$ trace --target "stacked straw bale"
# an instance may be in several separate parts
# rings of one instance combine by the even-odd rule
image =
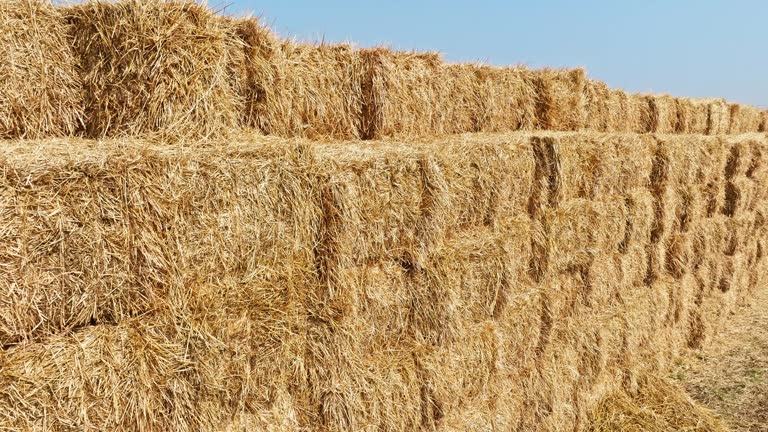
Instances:
[[[60,10],[47,2],[35,0],[6,0],[0,3],[0,138],[33,138],[70,135],[79,128],[83,115],[80,77],[77,72],[75,59],[71,50],[66,27]]]
[[[648,97],[651,111],[651,124],[650,131],[656,133],[670,134],[680,131],[677,99],[667,95],[654,95]]]
[[[361,136],[366,139],[408,135],[443,135],[448,122],[445,113],[451,101],[445,100],[449,93],[448,84],[441,75],[443,63],[440,54],[434,53],[395,52],[385,48],[375,48],[359,50],[362,72],[362,115]]]
[[[534,133],[460,135],[412,142],[324,143],[249,136],[218,146],[190,150],[148,146],[144,141],[6,143],[0,150],[2,170],[0,257],[8,264],[0,268],[0,423],[19,429],[47,428],[158,430],[359,430],[369,428],[400,430],[584,429],[591,409],[615,391],[637,391],[646,374],[662,371],[680,349],[707,343],[739,302],[747,301],[765,279],[767,238],[768,144],[763,134],[728,137],[538,132]]]
[[[504,132],[535,129],[536,93],[529,80],[525,79],[527,71],[519,67],[497,67],[469,64],[453,64],[444,66],[447,73],[447,79],[451,86],[449,107],[461,100],[460,108],[448,115],[450,119],[449,130],[454,133],[473,132]]]
[[[97,1],[67,7],[64,11],[71,28],[74,49],[84,89],[85,132],[90,137],[153,135],[196,138],[222,134],[238,125],[238,117],[242,109],[237,87],[236,65],[242,62],[242,50],[232,49],[237,42],[234,27],[207,7],[191,2],[142,1],[126,0],[116,3]]]
[[[768,132],[768,110],[762,111],[761,118],[760,132]]]
[[[254,19],[248,18],[237,22],[238,34],[245,46],[245,114],[243,119],[245,126],[255,128],[266,134],[288,137],[297,137],[351,139],[359,138],[362,105],[361,72],[358,52],[348,45],[314,45],[278,40]]]
[[[587,83],[586,75],[584,69],[565,69],[561,70],[551,69],[543,69],[530,72],[528,77],[536,92],[537,129],[560,131],[575,131],[584,128],[587,118],[587,99],[586,95]]]
[[[729,134],[739,134],[759,131],[762,119],[761,116],[761,112],[758,108],[751,106],[739,104],[729,104],[730,114],[730,121]]]
[[[698,99],[677,98],[678,107],[678,133],[699,134],[707,134],[709,118],[709,107],[706,100]]]
[[[707,135],[725,135],[730,132],[731,116],[731,110],[728,103],[722,99],[709,99],[709,117]]]

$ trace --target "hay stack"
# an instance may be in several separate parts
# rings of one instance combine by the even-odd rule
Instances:
[[[731,120],[731,114],[729,105],[724,99],[706,99],[709,103],[709,118],[707,135],[724,135],[729,133]]]
[[[761,113],[758,108],[751,106],[733,103],[729,105],[730,113],[730,121],[729,134],[735,134],[756,132],[759,130],[761,122]]]
[[[34,0],[8,0],[0,3],[0,138],[33,138],[71,135],[79,128],[82,120],[82,107],[81,84],[67,34],[67,29],[60,10],[46,2]]]
[[[653,112],[651,106],[651,102],[652,96],[636,94],[631,94],[628,96],[627,107],[627,112],[628,124],[627,131],[637,133],[645,133],[652,132],[654,127],[654,121]]]
[[[587,83],[585,71],[581,69],[563,70],[544,69],[528,72],[528,78],[535,89],[537,96],[537,129],[545,130],[568,131],[581,130],[584,126],[587,118],[586,107],[586,87]]]
[[[472,107],[474,122],[474,128],[465,131],[490,132],[505,132],[519,130],[530,130],[535,128],[536,104],[536,93],[529,80],[525,79],[527,73],[525,69],[514,67],[501,68],[488,66],[472,66],[477,82],[477,91],[473,94]]]
[[[164,137],[205,137],[219,135],[237,126],[241,103],[235,87],[234,69],[242,50],[233,49],[236,40],[232,26],[205,6],[189,2],[142,1],[127,0],[116,3],[95,1],[66,8],[64,12],[71,25],[75,53],[82,76],[84,92],[85,130],[89,137],[126,136],[158,134]]]
[[[361,136],[365,139],[372,139],[381,137],[441,134],[445,133],[444,102],[443,98],[447,95],[446,84],[441,78],[442,59],[438,53],[427,53],[394,52],[385,48],[363,49],[359,52],[362,70],[362,97],[363,103]]]
[[[677,100],[671,96],[665,95],[653,95],[648,97],[650,106],[651,124],[650,132],[668,134],[680,131],[678,108]]]
[[[616,112],[616,108],[611,109],[610,104],[618,101],[611,101],[611,91],[604,82],[588,80],[586,88],[587,94],[587,118],[585,126],[587,129],[597,131],[607,131],[611,122],[610,115],[611,111]]]
[[[345,139],[359,138],[362,105],[360,64],[357,52],[350,45],[320,45],[302,44],[291,41],[278,41],[254,19],[245,19],[238,22],[238,32],[245,45],[246,93],[245,126],[256,128],[266,134],[288,137],[328,138]]]
[[[414,142],[322,143],[252,136],[220,146],[186,149],[153,146],[141,141],[8,143],[0,148],[2,195],[0,254],[9,265],[0,268],[0,421],[15,428],[234,430],[241,428],[293,430],[521,428],[527,430],[574,429],[605,396],[622,391],[637,392],[646,374],[661,371],[682,347],[704,343],[760,282],[756,271],[765,265],[766,206],[759,198],[767,185],[764,135],[720,137],[545,132],[463,135]]]
[[[765,110],[761,112],[761,120],[760,131],[763,132],[768,132],[768,110]]]
[[[709,120],[709,107],[706,100],[699,99],[677,98],[678,122],[678,132],[692,134],[706,134]]]

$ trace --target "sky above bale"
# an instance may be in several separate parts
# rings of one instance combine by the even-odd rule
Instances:
[[[690,97],[721,97],[742,103],[768,107],[768,88],[761,73],[768,68],[768,58],[756,54],[762,51],[768,31],[761,18],[768,14],[768,3],[755,0],[744,0],[735,7],[728,2],[683,0],[676,2],[612,2],[607,0],[526,2],[505,2],[501,0],[470,2],[427,0],[415,3],[402,0],[386,2],[357,2],[349,0],[332,0],[327,2],[262,0],[234,0],[225,4],[211,3],[214,8],[225,7],[229,13],[259,15],[282,35],[304,39],[336,41],[354,41],[362,46],[371,46],[383,43],[402,49],[439,50],[451,61],[482,61],[498,65],[523,63],[533,67],[586,67],[591,77],[605,81],[612,87],[620,87],[633,92],[667,93]]]

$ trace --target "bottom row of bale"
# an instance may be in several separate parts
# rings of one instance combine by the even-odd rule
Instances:
[[[578,133],[463,135],[410,143],[378,142],[325,144],[255,137],[193,149],[153,147],[141,142],[58,141],[5,143],[0,152],[0,426],[25,430],[319,430],[477,430],[584,430],[588,425],[590,410],[615,391],[635,392],[644,375],[662,371],[681,349],[705,345],[736,308],[766,283],[768,139],[760,134],[726,137]]]

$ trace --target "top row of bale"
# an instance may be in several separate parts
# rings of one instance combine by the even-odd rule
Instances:
[[[768,111],[719,99],[690,99],[659,95],[631,94],[587,78],[582,69],[560,70],[445,63],[437,53],[396,52],[386,48],[357,49],[349,45],[305,44],[279,39],[253,18],[228,18],[194,2],[124,0],[119,2],[94,2],[60,7],[41,0],[4,0],[0,2],[0,137],[5,139],[79,135],[93,138],[123,136],[157,136],[165,138],[202,138],[218,136],[248,128],[269,135],[323,139],[364,139],[473,132],[503,132],[519,130],[590,130],[612,132],[695,134],[716,135],[768,131]]]

